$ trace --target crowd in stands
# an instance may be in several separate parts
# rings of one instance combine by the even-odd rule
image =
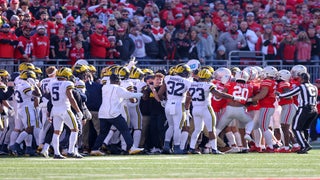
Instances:
[[[58,1],[48,0],[9,0],[0,0],[0,7],[1,14],[0,21],[1,32],[0,37],[0,58],[7,59],[17,59],[21,61],[30,61],[37,65],[54,62],[58,59],[69,59],[68,64],[72,65],[78,59],[107,59],[105,64],[112,64],[115,58],[126,63],[132,55],[139,59],[161,59],[175,63],[190,59],[199,59],[202,63],[219,64],[222,60],[227,59],[229,51],[261,51],[265,58],[272,60],[277,59],[282,60],[286,64],[308,64],[313,60],[319,60],[320,44],[320,2],[316,0],[214,0],[201,1],[197,0],[150,1],[142,0],[112,1],[102,0],[62,0]],[[12,62],[2,61],[1,65]]]

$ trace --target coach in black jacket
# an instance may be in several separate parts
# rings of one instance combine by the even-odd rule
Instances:
[[[318,114],[316,106],[317,105],[317,101],[318,91],[317,87],[310,83],[310,75],[307,73],[302,73],[300,74],[299,75],[299,79],[301,83],[301,85],[288,92],[283,94],[279,94],[279,97],[282,98],[298,95],[298,109],[295,115],[293,120],[292,129],[300,145],[301,149],[296,153],[300,154],[304,154],[308,153],[308,151],[312,149],[311,145],[309,144],[307,140],[309,135],[308,134],[308,130],[312,121],[313,121],[317,118]]]

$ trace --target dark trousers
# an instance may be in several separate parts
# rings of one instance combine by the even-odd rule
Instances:
[[[309,147],[310,145],[307,140],[308,138],[308,130],[312,121],[313,121],[317,118],[318,114],[317,110],[315,106],[307,106],[305,107],[299,107],[293,119],[292,129],[295,136],[301,148]]]
[[[127,145],[127,150],[128,150],[132,147],[133,143],[133,139],[130,133],[127,123],[124,118],[120,115],[118,117],[110,119],[107,119],[99,118],[100,124],[100,132],[98,136],[92,149],[93,150],[98,150],[102,145],[105,138],[108,134],[111,126],[114,125],[120,132],[120,133],[123,137]]]
[[[162,149],[162,147],[164,143],[165,132],[167,128],[165,126],[166,117],[164,113],[162,114],[153,114],[150,116],[149,129],[147,140],[147,146],[148,148],[152,148],[154,147]]]

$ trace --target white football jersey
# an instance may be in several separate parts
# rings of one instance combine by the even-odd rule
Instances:
[[[51,94],[51,99],[53,107],[60,108],[66,110],[71,108],[71,105],[66,93],[67,89],[72,89],[74,88],[74,84],[70,81],[64,81],[54,80],[50,82],[48,86],[50,94]]]
[[[192,105],[195,106],[207,106],[211,104],[211,101],[212,95],[210,91],[214,88],[215,88],[215,85],[209,82],[193,82],[191,85],[191,87],[189,89],[190,94],[192,98]]]
[[[173,101],[180,102],[184,103],[186,99],[186,94],[191,85],[191,81],[187,79],[177,75],[173,76],[169,75],[164,78],[165,85],[166,83],[167,95],[167,99]]]
[[[77,88],[78,89],[84,93],[85,93],[86,89],[85,82],[82,80],[78,78],[76,78],[76,81],[74,85],[76,89]]]
[[[16,100],[17,104],[17,108],[23,108],[29,106],[34,106],[33,97],[32,93],[34,89],[27,81],[19,79],[19,84],[16,84],[14,92],[14,99]]]
[[[40,81],[40,86],[42,94],[43,93],[49,93],[48,84],[52,81],[57,79],[55,78],[48,78],[50,77],[46,78]]]

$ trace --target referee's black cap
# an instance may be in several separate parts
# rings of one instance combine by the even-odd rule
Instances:
[[[304,82],[309,82],[310,80],[310,75],[307,73],[300,73],[299,76]]]

